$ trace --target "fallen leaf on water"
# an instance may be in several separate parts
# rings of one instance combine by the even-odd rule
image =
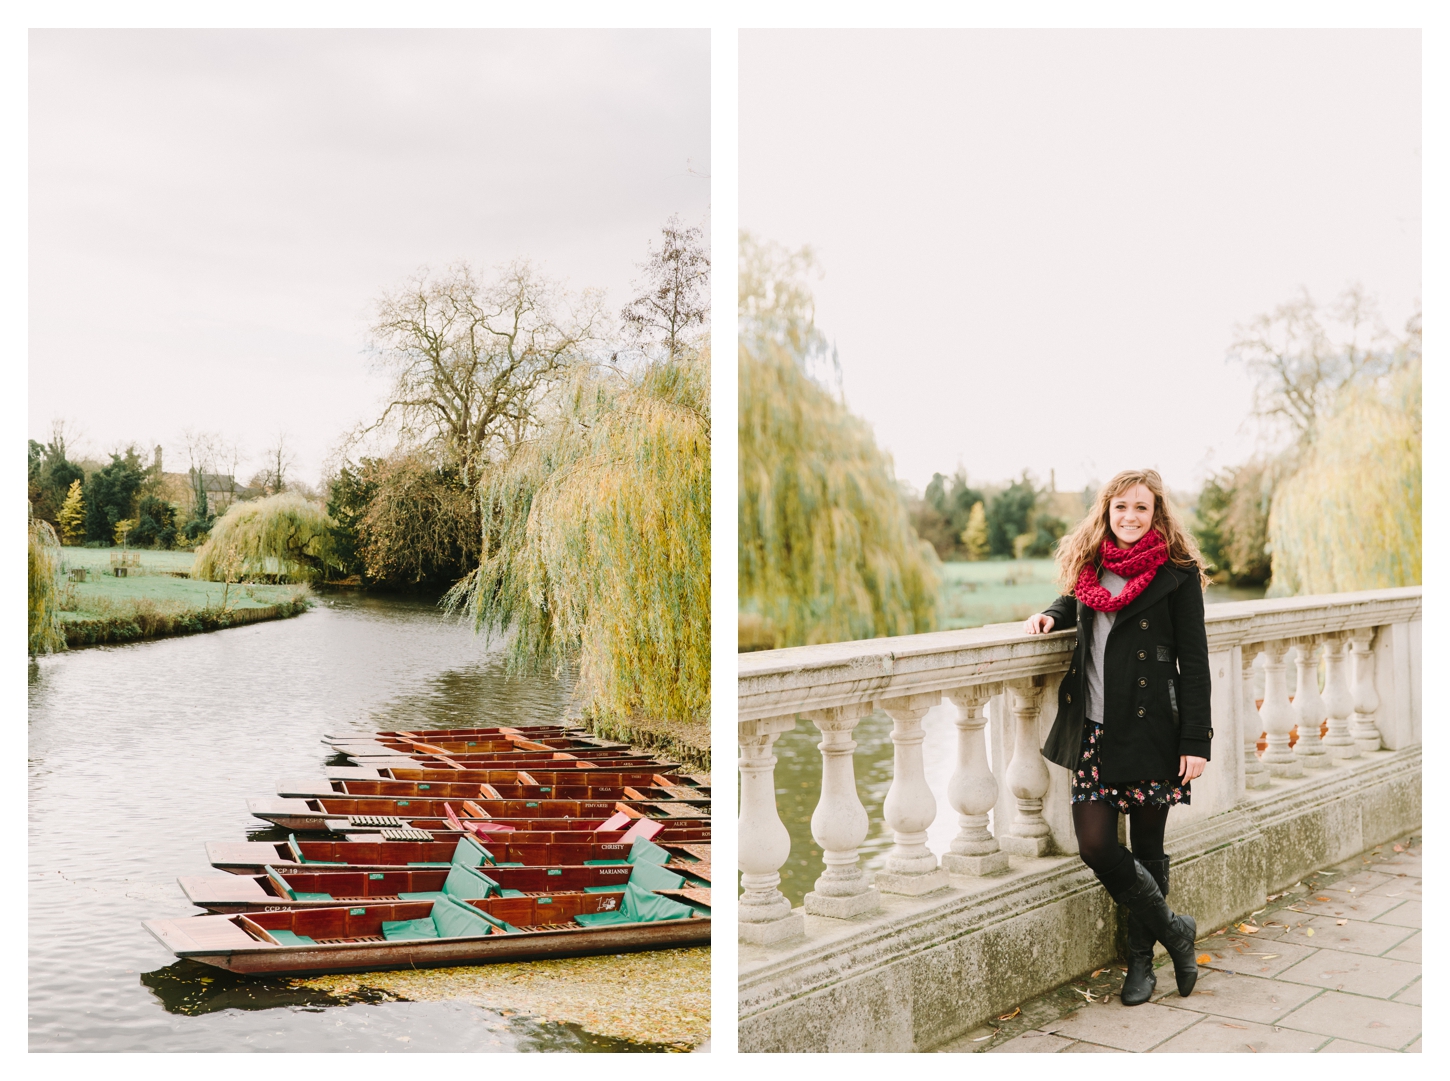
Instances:
[[[1198,964],[1209,964],[1212,960],[1212,956],[1206,953],[1198,956],[1196,960]]]
[[[1014,1018],[1020,1015],[1021,1011],[1020,1007],[1016,1007],[1011,1013],[997,1017],[997,1020],[1002,1021],[1006,1021]]]

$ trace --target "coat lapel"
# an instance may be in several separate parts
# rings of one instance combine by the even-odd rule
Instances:
[[[1117,618],[1114,624],[1115,628],[1140,611],[1149,607],[1178,587],[1180,580],[1177,570],[1169,564],[1164,564],[1155,574],[1154,578],[1143,591],[1131,602],[1117,613]]]

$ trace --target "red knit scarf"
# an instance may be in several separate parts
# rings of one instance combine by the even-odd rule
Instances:
[[[1101,563],[1104,568],[1126,579],[1126,585],[1115,598],[1100,584],[1095,566],[1091,562],[1083,566],[1074,590],[1077,599],[1095,611],[1114,612],[1126,607],[1140,594],[1153,579],[1157,570],[1168,561],[1168,549],[1164,538],[1156,531],[1150,531],[1126,551],[1118,548],[1111,537],[1105,537],[1100,546]]]

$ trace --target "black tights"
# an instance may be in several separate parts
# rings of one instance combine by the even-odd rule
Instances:
[[[1124,856],[1118,841],[1118,809],[1100,799],[1071,804],[1081,860],[1097,873],[1106,873],[1116,866]],[[1164,858],[1163,842],[1169,805],[1138,807],[1129,813],[1132,853],[1138,860]]]

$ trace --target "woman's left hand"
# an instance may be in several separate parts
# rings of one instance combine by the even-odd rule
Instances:
[[[1180,763],[1179,776],[1185,783],[1197,778],[1202,774],[1207,763],[1206,759],[1195,756],[1180,756]]]

